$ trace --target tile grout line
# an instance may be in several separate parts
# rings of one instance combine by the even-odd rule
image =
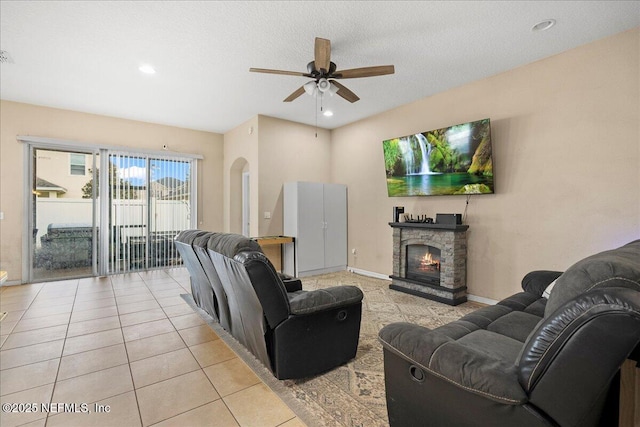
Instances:
[[[220,397],[217,400],[221,400],[229,412],[233,417],[236,422],[238,422],[238,421],[230,410],[226,405],[224,401],[222,396],[215,387],[215,385],[213,384],[208,376],[204,371],[204,369],[200,364],[195,355],[192,351],[190,347],[179,332],[179,330],[177,329],[164,309],[165,307],[161,306],[158,302],[163,312],[167,317],[171,323],[175,331],[185,345],[185,346],[198,365],[200,370],[204,376],[211,385],[218,395]],[[212,400],[214,401],[204,403],[204,404],[199,406],[195,408],[192,408],[186,411],[176,414],[172,416],[159,421],[153,424],[156,424],[165,421],[178,416],[184,414],[193,410],[209,404],[215,402],[216,400]],[[180,288],[184,289],[173,277],[172,278],[174,281]],[[150,291],[154,297],[154,298],[157,303],[157,299],[156,297],[151,289],[149,289]],[[149,288],[149,285],[148,285],[145,280],[145,285]],[[166,378],[168,379],[162,380],[165,381],[171,378]],[[195,372],[198,370],[193,370],[195,371],[191,371],[191,372]],[[172,377],[173,378],[180,376],[179,374],[178,376]],[[189,292],[186,290],[185,288],[185,292]],[[238,425],[240,425],[239,422]],[[185,374],[180,374],[183,375]]]
[[[75,285],[76,287],[74,295],[74,301],[72,304],[71,310],[68,322],[66,326],[65,335],[60,357],[58,362],[58,366],[54,380],[50,398],[49,401],[50,405],[53,401],[53,397],[55,393],[59,374],[65,347],[66,347],[67,337],[69,326],[71,322],[71,318],[73,314],[73,307],[75,304],[75,299],[77,295],[79,283],[79,279]],[[45,418],[45,422],[44,426],[46,427],[49,421],[50,414],[48,411]]]
[[[78,297],[80,294],[80,284],[78,281],[76,284],[71,311],[68,318],[65,326],[66,328],[63,345],[60,356],[58,357],[59,361],[55,379],[54,380],[49,403],[53,402],[53,396],[59,381],[59,377],[61,370],[63,358],[67,356],[64,356],[64,351],[67,346],[67,340],[71,338],[107,331],[107,330],[120,329],[120,334],[122,338],[122,344],[124,348],[127,361],[126,363],[129,365],[129,372],[133,386],[134,395],[136,402],[138,413],[138,418],[142,424],[142,419],[141,412],[137,395],[137,390],[133,378],[133,374],[131,370],[131,361],[124,335],[123,327],[120,318],[119,306],[123,304],[118,303],[115,293],[115,289],[113,286],[113,281],[109,278],[109,288],[114,298],[119,327],[96,332],[87,332],[73,337],[69,337],[69,328],[72,323],[79,323],[71,321],[75,312],[75,309]],[[189,346],[172,321],[166,310],[167,306],[165,307],[158,302],[158,298],[155,294],[152,287],[143,277],[142,281],[145,285],[146,289],[150,291],[154,301],[158,304],[165,316],[172,326],[173,330],[172,332],[178,333],[179,338],[185,346],[187,348],[198,364],[198,369],[190,372],[196,372],[200,370],[202,374],[206,376],[208,382],[216,392],[219,398],[190,409],[188,411],[184,411],[167,418],[170,419],[180,415],[217,401],[218,400],[222,401],[226,409],[236,422],[241,425],[239,421],[227,405],[225,398],[226,397],[232,396],[249,388],[256,386],[257,383],[250,386],[247,386],[226,396],[222,396],[218,391],[207,374],[204,371],[204,369]],[[46,289],[46,284],[39,289],[27,308],[22,313],[19,321],[29,309],[35,300],[40,296],[42,291]],[[103,347],[99,347],[95,349],[85,350],[68,356],[71,356],[84,353],[91,351],[103,349],[120,345],[119,343]],[[172,279],[169,283],[177,284],[179,289],[189,291],[183,286],[172,276],[168,275]],[[107,399],[129,393],[129,390],[112,396],[107,397],[101,400]],[[230,346],[230,349],[238,360],[242,361],[242,358]],[[49,424],[49,417],[59,415],[57,414],[47,414],[45,420],[45,424]],[[195,326],[191,326],[187,328],[182,328],[185,329],[196,328],[205,325],[206,327],[206,322],[202,322],[202,324]],[[227,362],[227,361],[233,359],[223,360],[208,366],[207,367]],[[95,371],[87,373],[88,374],[94,373],[103,370],[113,368],[112,366],[108,368],[105,368]],[[214,331],[212,331],[223,344],[224,340]],[[288,422],[297,417],[294,412],[293,417],[278,425]],[[148,321],[135,324],[128,326],[133,326],[151,322],[153,321]],[[78,375],[67,378],[65,380],[79,377],[86,374]],[[89,319],[83,321],[98,320],[104,318],[103,316],[95,319]],[[94,301],[91,299],[84,299],[79,302]],[[79,311],[97,310],[99,307]],[[144,338],[149,338],[153,336],[162,335],[161,333]],[[181,375],[179,375],[165,379],[164,381]],[[123,363],[115,366],[121,366],[125,364]],[[260,380],[259,375],[258,378],[264,385],[264,381]],[[103,292],[103,291],[94,292],[94,293]],[[40,330],[45,328],[36,328]],[[163,352],[162,355],[169,352]],[[158,382],[150,384],[148,385],[156,384]],[[20,348],[27,346],[15,347]],[[163,420],[157,421],[162,423]],[[112,316],[104,316],[108,318]],[[181,317],[180,316],[172,316],[174,317]],[[191,315],[190,314],[184,315],[186,316]],[[42,344],[39,342],[35,344]],[[40,361],[32,363],[39,363]],[[27,366],[28,364],[20,366]],[[92,293],[88,292],[87,295]],[[34,388],[34,387],[25,390],[27,390]],[[162,290],[158,291],[162,293]],[[104,298],[110,298],[109,296]],[[140,311],[146,311],[145,309]],[[50,358],[45,360],[51,360]],[[194,312],[194,314],[198,314]],[[147,358],[143,358],[142,360]],[[285,404],[285,406],[289,406]]]
[[[138,418],[140,422],[140,426],[144,426],[136,388],[135,383],[133,377],[133,373],[131,369],[131,362],[129,357],[129,353],[127,347],[118,307],[118,302],[115,296],[115,289],[113,289],[113,282],[110,276],[109,281],[114,292],[114,298],[116,305],[116,310],[118,318],[118,322],[120,326],[120,331],[125,349],[125,353],[127,360],[128,368],[134,395],[137,410]]]

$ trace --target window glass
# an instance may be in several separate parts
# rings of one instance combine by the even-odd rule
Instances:
[[[86,156],[83,154],[70,153],[70,175],[85,175],[85,160]]]

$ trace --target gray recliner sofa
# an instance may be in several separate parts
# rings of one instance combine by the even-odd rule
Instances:
[[[205,311],[270,370],[277,379],[285,379],[309,377],[331,369],[345,363],[356,356],[361,319],[362,291],[354,286],[340,286],[309,291],[303,290],[301,280],[277,272],[262,251],[258,243],[241,235],[226,233],[213,233],[196,230],[186,230],[175,237],[175,243],[191,276],[192,295],[196,305]]]
[[[484,307],[458,320],[432,330],[414,324],[396,323],[385,326],[378,334],[383,347],[387,406],[390,426],[617,426],[619,379],[620,367],[627,357],[638,361],[640,344],[640,239],[618,248],[599,253],[577,262],[564,272],[536,271],[527,274],[522,281],[523,291],[500,301],[497,305]]]
[[[346,285],[307,291],[302,289],[290,292],[285,284],[257,243],[241,235],[221,233],[209,241],[208,250],[223,287],[226,291],[231,313],[238,316],[242,327],[231,330],[232,335],[237,339],[279,379],[293,379],[313,376],[341,365],[355,357],[359,336],[363,293],[358,287]]]

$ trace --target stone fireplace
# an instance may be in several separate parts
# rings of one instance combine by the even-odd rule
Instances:
[[[467,301],[466,292],[466,235],[467,225],[451,224],[403,223],[389,223],[393,229],[393,270],[391,289],[397,290],[452,305],[457,305]]]

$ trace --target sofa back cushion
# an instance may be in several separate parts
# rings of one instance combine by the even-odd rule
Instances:
[[[574,264],[559,277],[549,297],[545,310],[545,318],[569,301],[590,290],[613,287],[622,287],[634,289],[640,292],[640,240],[635,240],[619,248],[599,253],[588,257]]]
[[[210,237],[208,244],[208,249],[221,254],[229,258],[234,258],[234,256],[243,251],[255,251],[262,252],[260,245],[255,241],[244,236],[230,233],[217,233]]]

